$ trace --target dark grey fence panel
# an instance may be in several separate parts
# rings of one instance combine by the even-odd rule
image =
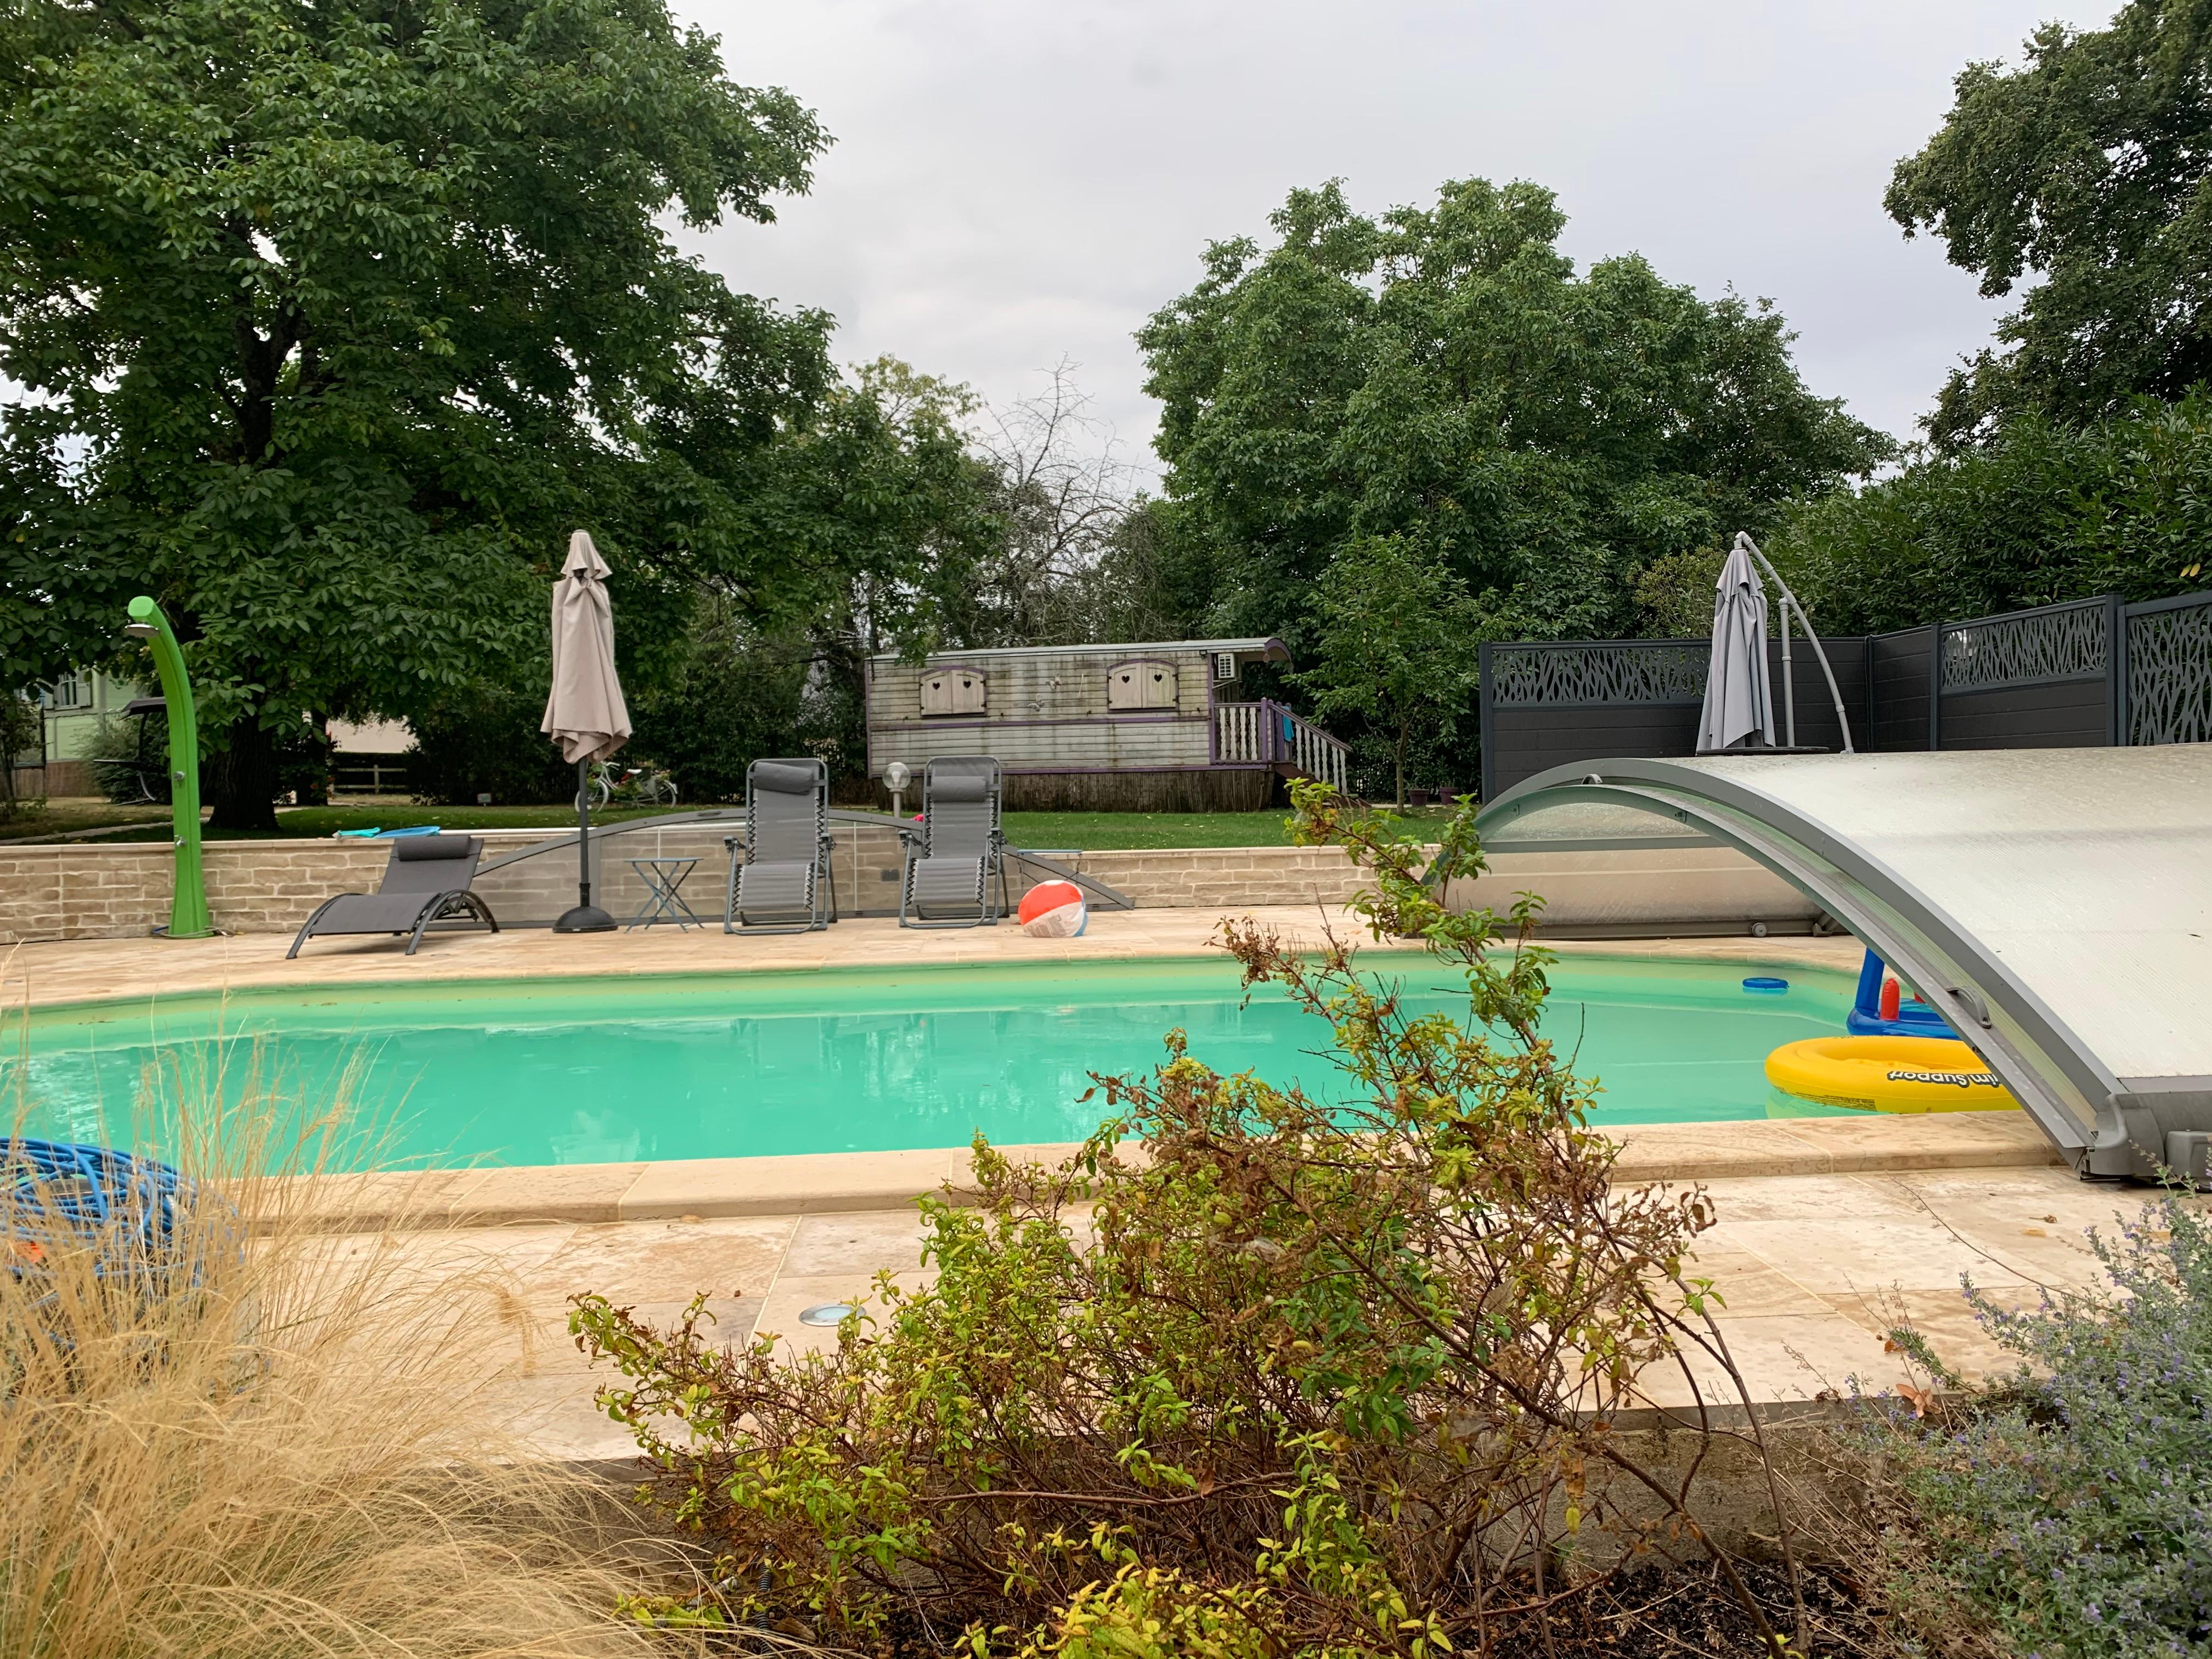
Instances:
[[[1524,779],[1555,767],[1583,761],[1623,756],[1664,757],[1693,753],[1702,706],[1701,700],[1688,702],[1497,710],[1486,726],[1482,759],[1484,799],[1488,799]]]
[[[1943,750],[2106,746],[2112,742],[2108,683],[2100,678],[2092,680],[2054,681],[1944,695],[1941,716],[1941,740]]]
[[[1862,638],[1823,640],[1860,749],[1874,751],[2212,742],[2212,592],[2127,607],[2111,596]],[[1481,720],[1484,799],[1552,766],[1619,757],[1663,757],[1692,753],[1710,649],[1703,641],[1505,642],[1482,647]],[[1842,737],[1826,683],[1809,641],[1791,641],[1800,744],[1838,748]],[[1768,641],[1781,739],[1780,641]]]
[[[2026,748],[2109,745],[2118,738],[2116,675],[2118,607],[2108,597],[1942,624],[1936,715],[1939,746],[1945,749]]]
[[[1481,793],[1486,800],[1527,776],[1572,761],[1620,754],[1685,755],[1693,748],[1710,647],[1695,640],[1488,643],[1480,647]]]
[[[1481,647],[1482,797],[1489,800],[1522,780],[1559,765],[1625,756],[1665,757],[1694,753],[1711,652],[1704,641],[1506,642]],[[1840,724],[1818,658],[1808,641],[1793,637],[1791,656],[1800,743],[1840,747]],[[1855,718],[1866,702],[1866,641],[1856,637],[1823,641],[1847,709]],[[1769,663],[1777,700],[1778,741],[1782,738],[1780,641],[1769,640]]]
[[[2136,744],[2212,742],[2212,594],[2201,593],[2128,607],[2124,614],[2126,696],[2123,713],[2127,741]]]
[[[1797,742],[1800,745],[1840,749],[1843,744],[1843,726],[1812,641],[1793,635],[1790,651]],[[1867,642],[1863,637],[1825,638],[1821,642],[1849,720],[1855,747],[1867,746],[1864,722],[1868,696]],[[1768,644],[1770,681],[1774,700],[1777,743],[1786,742],[1784,687],[1779,638],[1770,638]]]
[[[1871,750],[1893,751],[1934,747],[1930,695],[1932,661],[1937,629],[1929,626],[1874,636],[1867,642],[1869,662],[1869,729],[1864,746]]]

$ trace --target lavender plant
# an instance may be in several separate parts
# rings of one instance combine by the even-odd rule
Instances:
[[[1875,1418],[1872,1440],[1902,1505],[1887,1549],[1893,1601],[1928,1628],[1981,1626],[2026,1659],[2177,1659],[2212,1654],[2212,1225],[2190,1200],[2171,1194],[2114,1239],[2090,1235],[2110,1288],[2046,1293],[2036,1307],[2010,1311],[1969,1288],[1984,1328],[2023,1363],[2013,1376],[1971,1390],[1914,1332],[1893,1335],[1953,1391],[1948,1406],[1921,1419],[1885,1403]]]

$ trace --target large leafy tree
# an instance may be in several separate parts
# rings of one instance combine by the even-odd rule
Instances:
[[[1950,448],[1986,435],[2014,413],[2039,413],[2070,426],[2123,410],[2136,393],[2170,398],[2212,375],[2212,0],[2132,0],[2101,30],[2081,32],[2049,23],[2029,39],[2021,66],[1973,63],[1956,77],[1954,103],[1942,128],[1919,153],[1899,163],[1885,205],[1910,234],[1924,229],[1945,241],[1951,262],[1979,274],[1984,295],[2005,296],[2028,283],[2020,308],[1998,325],[2001,349],[1983,352],[1952,374],[1929,424],[1936,441]]]
[[[1767,305],[1703,299],[1629,255],[1578,271],[1556,245],[1565,221],[1547,190],[1473,179],[1445,185],[1436,204],[1370,218],[1353,212],[1337,185],[1294,191],[1273,218],[1274,246],[1241,240],[1212,245],[1200,284],[1156,315],[1139,336],[1162,410],[1159,439],[1182,571],[1206,573],[1202,627],[1281,634],[1301,649],[1316,642],[1316,580],[1360,538],[1401,537],[1467,588],[1492,635],[1607,635],[1633,625],[1633,578],[1655,560],[1744,527],[1763,532],[1784,502],[1867,471],[1891,451],[1888,441],[1805,388],[1791,363],[1784,320]]]
[[[734,85],[711,38],[677,26],[657,0],[26,0],[0,13],[0,373],[15,384],[0,459],[0,668],[11,681],[108,654],[129,594],[153,592],[180,624],[210,731],[210,787],[219,823],[268,825],[274,751],[306,720],[368,712],[413,715],[489,680],[527,681],[543,650],[544,589],[573,526],[591,528],[615,564],[626,669],[651,679],[660,645],[677,649],[702,582],[767,612],[811,603],[854,567],[915,554],[914,503],[865,394],[836,384],[821,314],[781,313],[736,293],[672,245],[668,227],[770,217],[773,194],[804,189],[824,135],[789,94]]]
[[[1409,754],[1417,742],[1427,745],[1451,739],[1469,708],[1477,684],[1482,618],[1461,579],[1422,550],[1393,537],[1359,538],[1339,554],[1319,581],[1316,664],[1297,679],[1314,697],[1318,716],[1353,715],[1377,734],[1389,758],[1397,806],[1406,805]]]
[[[2072,428],[2032,410],[2015,413],[1984,442],[1954,453],[1929,453],[1859,491],[1839,491],[1795,510],[1770,546],[1825,629],[1838,633],[1890,630],[2114,592],[2137,602],[2203,589],[2212,544],[2212,394],[2199,389],[2171,404],[2144,397],[2121,416]]]

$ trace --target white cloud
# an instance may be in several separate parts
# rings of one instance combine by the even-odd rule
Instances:
[[[1294,0],[688,0],[683,15],[721,34],[728,70],[744,82],[787,85],[837,136],[811,198],[782,204],[776,226],[732,226],[691,241],[739,288],[835,311],[846,359],[890,352],[1005,401],[1036,390],[1047,367],[1066,355],[1132,450],[1147,445],[1154,420],[1131,331],[1194,280],[1206,240],[1260,232],[1287,188],[1340,175],[1363,209],[1425,199],[1448,177],[1528,178],[1556,189],[1571,219],[1565,246],[1580,260],[1641,250],[1670,279],[1776,298],[1796,330],[1807,379],[1880,427],[1908,434],[1952,361],[1983,343],[1996,312],[1927,240],[1907,243],[1880,208],[1891,167],[1932,133],[1949,103],[1951,77],[1970,59],[2012,56],[2053,0],[1864,0],[1843,7],[1559,0],[1551,4]],[[2075,1],[2058,13],[2081,27],[2102,23],[2111,0]]]

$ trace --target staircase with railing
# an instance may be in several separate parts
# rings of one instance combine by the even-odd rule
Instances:
[[[1265,765],[1284,775],[1318,779],[1341,791],[1348,787],[1348,746],[1279,703],[1264,700],[1257,702],[1216,704],[1214,713],[1214,761],[1218,765]]]

